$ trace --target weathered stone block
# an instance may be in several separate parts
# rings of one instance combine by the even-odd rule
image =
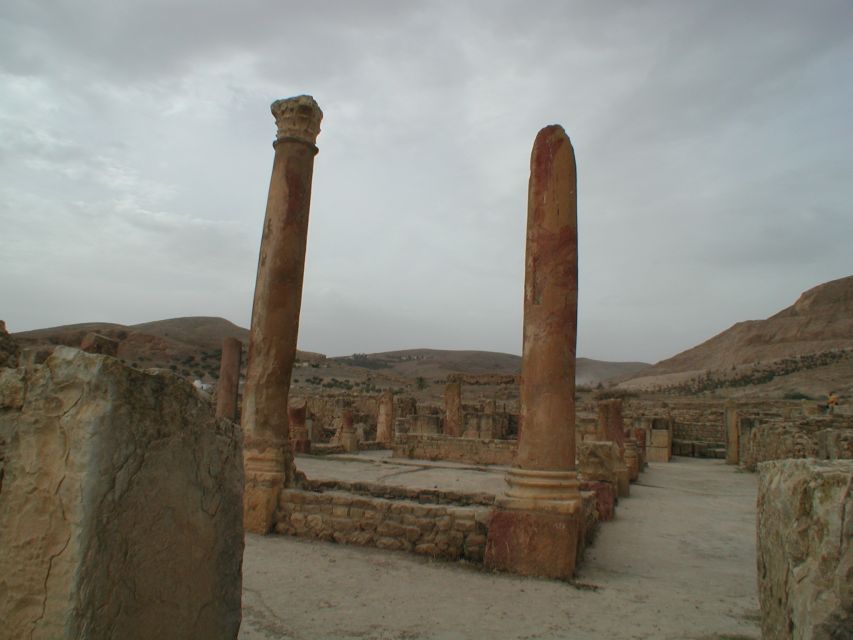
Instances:
[[[487,569],[512,572],[521,575],[566,579],[573,575],[577,558],[580,522],[578,516],[529,511],[496,510],[491,519],[484,560]]]
[[[853,493],[853,461],[820,461],[803,459],[767,462],[759,465],[758,526],[757,534],[759,591],[763,637],[775,639],[832,640],[836,638],[853,638]]]
[[[169,374],[155,375],[128,368],[116,360],[66,347],[57,347],[42,365],[25,370],[26,392],[20,406],[0,409],[0,440],[6,441],[3,484],[0,493],[0,633],[9,638],[140,638],[173,637],[235,638],[240,624],[241,574],[243,531],[241,431],[237,425],[215,418],[212,407],[199,397],[191,385]]]

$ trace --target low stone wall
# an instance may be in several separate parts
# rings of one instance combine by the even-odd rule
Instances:
[[[763,463],[759,466],[758,521],[757,542],[759,591],[763,637],[775,640],[853,638],[853,491],[853,461],[782,460]]]
[[[299,489],[287,489],[282,492],[276,516],[276,533],[393,550],[402,550],[444,559],[482,562],[495,496],[483,493],[468,494],[437,490],[420,490],[360,482],[352,483],[330,480],[313,481],[303,478]],[[583,482],[581,494],[582,535],[579,540],[579,554],[591,544],[597,532],[599,522],[613,518],[614,491],[609,484]]]
[[[438,435],[423,435],[410,434],[396,438],[393,449],[393,457],[429,460],[444,460],[486,465],[511,465],[515,454],[517,440],[484,440],[468,438],[461,438]]]
[[[453,560],[464,559],[476,562],[482,562],[491,508],[483,506],[454,507],[370,497],[341,491],[317,492],[294,489],[282,491],[276,528],[278,533],[392,550],[402,550]]]
[[[406,500],[423,504],[433,504],[463,506],[492,506],[495,500],[495,495],[481,492],[473,493],[465,493],[435,489],[417,489],[366,482],[349,482],[338,480],[314,480],[305,478],[300,480],[300,488],[309,491],[317,492],[328,491],[341,491],[359,495],[392,500]]]
[[[774,423],[756,426],[747,431],[741,430],[741,453],[740,464],[748,470],[755,471],[758,464],[765,461],[795,458],[846,459],[853,459],[853,418],[847,416],[839,417],[819,417],[803,418],[796,424]]]

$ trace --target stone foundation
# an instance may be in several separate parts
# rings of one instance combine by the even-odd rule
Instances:
[[[281,495],[276,528],[277,533],[387,549],[411,551],[415,553],[453,560],[465,559],[475,562],[482,561],[491,508],[483,506],[456,507],[371,497],[338,491],[317,492],[300,490],[284,490]]]
[[[444,460],[483,465],[512,465],[517,443],[515,440],[485,440],[431,435],[409,434],[397,437],[393,449],[393,456],[399,458],[431,460]]]
[[[759,465],[758,524],[757,540],[759,595],[761,607],[763,637],[776,640],[853,638],[853,493],[853,461],[780,460]]]

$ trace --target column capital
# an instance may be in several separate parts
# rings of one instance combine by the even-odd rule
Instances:
[[[315,147],[317,137],[320,131],[320,124],[323,114],[313,97],[304,94],[300,96],[277,100],[271,104],[271,112],[275,119],[277,127],[276,142],[288,139],[299,141]]]

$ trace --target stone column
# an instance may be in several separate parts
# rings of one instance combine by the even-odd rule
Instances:
[[[275,101],[271,109],[277,125],[277,138],[273,144],[275,152],[262,237],[253,305],[248,361],[242,408],[245,472],[244,514],[246,531],[268,533],[273,525],[273,517],[281,488],[292,484],[294,475],[293,456],[288,437],[288,395],[296,348],[301,299],[314,159],[322,112],[310,95]]]
[[[553,125],[540,130],[533,147],[529,187],[525,271],[523,345],[521,387],[521,429],[514,466],[507,474],[508,492],[498,498],[490,526],[484,560],[487,568],[554,578],[568,578],[574,573],[578,542],[583,536],[579,484],[575,467],[575,365],[577,314],[577,236],[576,171],[572,144],[561,126]]]
[[[351,409],[343,409],[341,416],[341,424],[340,443],[346,452],[358,452],[358,443],[357,434],[354,427],[353,418],[353,414]]]
[[[376,440],[388,446],[393,445],[394,439],[394,424],[395,420],[394,401],[394,397],[392,391],[385,391],[380,395],[378,404],[377,431]]]
[[[451,380],[447,385],[445,389],[445,417],[443,433],[448,436],[459,437],[462,433],[462,414],[461,391],[461,382],[458,380]]]
[[[724,421],[726,436],[726,464],[739,465],[739,446],[738,415],[737,408],[734,402],[730,401],[726,403],[724,415]]]
[[[216,413],[217,417],[235,421],[237,417],[237,411],[240,373],[242,356],[242,343],[234,337],[228,337],[223,340],[221,354],[219,377],[216,392]]]
[[[307,408],[307,401],[303,399],[299,399],[289,404],[288,413],[291,446],[294,453],[310,453],[311,447],[311,441],[306,424]]]

